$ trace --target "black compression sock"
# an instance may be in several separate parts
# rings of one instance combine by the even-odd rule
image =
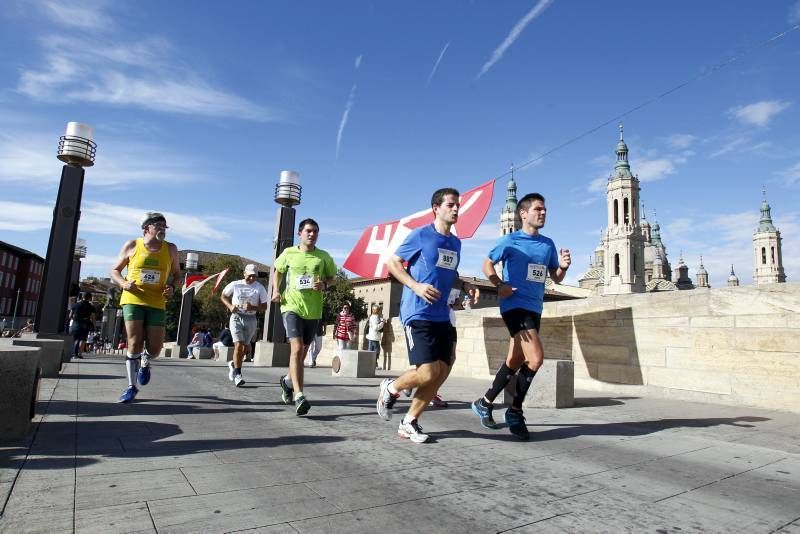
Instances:
[[[485,398],[490,401],[494,401],[498,395],[502,392],[516,372],[503,363],[503,364],[497,372],[492,384],[491,388],[486,391]]]
[[[517,378],[515,390],[515,395],[512,402],[512,407],[521,410],[524,399],[531,385],[536,372],[530,369],[527,364],[523,364],[519,371]]]

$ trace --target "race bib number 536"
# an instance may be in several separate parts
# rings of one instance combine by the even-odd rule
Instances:
[[[455,270],[457,266],[458,262],[458,252],[439,248],[438,251],[438,260],[435,266],[451,270]]]
[[[545,281],[546,270],[544,265],[538,264],[528,264],[528,271],[526,279],[528,281],[544,283]]]

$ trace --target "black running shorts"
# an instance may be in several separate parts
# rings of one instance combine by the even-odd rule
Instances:
[[[300,338],[304,346],[310,345],[315,337],[318,319],[305,319],[292,312],[287,312],[282,314],[283,322],[286,333],[287,339]]]
[[[512,338],[521,331],[526,330],[534,330],[539,331],[541,322],[541,314],[533,311],[520,308],[515,308],[502,313],[502,317],[508,329],[509,333]]]
[[[409,362],[413,365],[417,366],[438,361],[442,361],[450,366],[454,339],[453,333],[454,329],[449,321],[437,322],[418,320],[411,320],[404,327],[408,350]]]

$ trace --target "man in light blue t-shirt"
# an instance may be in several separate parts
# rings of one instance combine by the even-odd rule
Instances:
[[[557,283],[562,281],[571,262],[569,249],[557,251],[553,241],[538,232],[545,224],[546,210],[544,197],[536,192],[525,196],[518,202],[518,209],[522,222],[521,230],[503,236],[489,253],[483,264],[483,272],[498,289],[501,314],[510,334],[510,344],[507,359],[498,371],[492,385],[485,395],[472,403],[472,411],[481,418],[481,424],[487,428],[497,428],[492,413],[492,403],[508,384],[513,376],[518,373],[512,406],[506,411],[505,419],[512,434],[522,440],[530,439],[522,409],[522,404],[533,379],[543,360],[543,349],[538,333],[540,327],[546,278],[547,274]],[[503,279],[496,273],[495,264],[503,261]]]
[[[395,380],[385,379],[381,384],[376,406],[379,416],[388,421],[400,390],[417,388],[409,410],[398,428],[398,435],[417,443],[427,443],[431,437],[422,432],[418,419],[449,374],[454,340],[449,314],[448,295],[458,276],[457,272],[461,251],[461,242],[450,230],[457,220],[460,203],[458,190],[446,188],[434,192],[431,203],[435,218],[434,223],[413,230],[387,263],[389,272],[404,286],[401,299],[400,318],[403,323],[410,363],[415,366]],[[404,262],[408,264],[408,271],[404,266]]]

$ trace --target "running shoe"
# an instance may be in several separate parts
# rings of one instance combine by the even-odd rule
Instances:
[[[442,398],[437,392],[429,403],[429,407],[440,408],[446,408],[448,405],[448,403],[442,399]]]
[[[240,372],[234,376],[234,384],[236,387],[240,387],[244,385],[245,381],[242,376]]]
[[[472,411],[480,418],[482,426],[489,429],[496,429],[497,425],[492,415],[493,405],[485,406],[483,399],[478,399],[471,404]]]
[[[137,376],[137,381],[140,386],[144,386],[148,384],[151,378],[151,374],[150,367],[142,365],[138,371]]]
[[[235,373],[236,375],[233,361],[229,361],[228,363],[229,369],[229,373],[228,377],[230,381],[234,380]]]
[[[412,390],[411,388],[407,388],[403,390],[404,395],[408,398],[410,398],[412,394]]]
[[[401,422],[398,428],[398,434],[401,438],[408,439],[415,443],[425,443],[430,440],[430,436],[422,432],[422,427],[421,427],[416,419],[415,419],[408,423]]]
[[[316,366],[316,362],[312,362],[310,366],[311,368],[315,368]]]
[[[509,427],[511,434],[521,440],[526,441],[529,439],[529,432],[527,428],[525,418],[522,411],[509,408],[505,413],[504,418]]]
[[[294,402],[296,409],[296,416],[302,416],[307,414],[311,406],[309,402],[302,393]]]
[[[388,388],[389,384],[394,381],[387,378],[380,383],[379,394],[376,405],[377,411],[380,417],[387,421],[391,419],[393,406],[400,394],[392,394]]]
[[[139,390],[134,386],[130,385],[119,398],[119,403],[129,403],[133,401]]]
[[[293,404],[292,397],[293,399],[293,388],[288,386],[285,382],[286,375],[280,377],[279,382],[281,389],[281,398],[284,404],[289,405]]]

